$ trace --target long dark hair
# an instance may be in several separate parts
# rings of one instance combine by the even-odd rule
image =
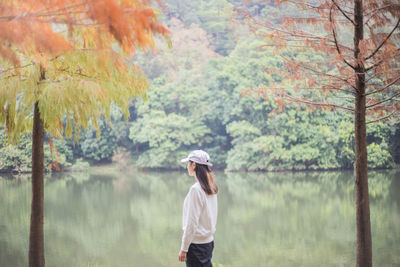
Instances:
[[[211,169],[208,165],[200,164],[196,163],[195,168],[196,177],[200,184],[202,188],[206,193],[208,195],[218,194],[218,187],[215,182],[214,180],[214,176]],[[192,165],[192,163],[194,162],[190,161]]]

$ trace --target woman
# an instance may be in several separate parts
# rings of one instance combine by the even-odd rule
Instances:
[[[217,215],[218,211],[217,198],[218,188],[214,181],[213,174],[210,167],[212,166],[209,155],[204,151],[200,150],[196,150],[191,152],[187,158],[181,160],[181,162],[187,162],[187,166],[188,174],[195,177],[196,183],[192,185],[184,201],[183,212],[183,234],[180,253],[179,251],[179,261],[185,261],[187,267],[212,267],[211,257],[214,246],[214,240],[213,235],[216,229]]]

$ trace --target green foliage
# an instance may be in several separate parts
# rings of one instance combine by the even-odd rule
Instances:
[[[50,138],[54,148],[52,149],[46,137],[44,146],[45,158],[45,165],[46,171],[63,170],[63,169],[84,170],[89,168],[87,161],[93,163],[110,162],[115,150],[120,146],[131,147],[132,143],[128,137],[129,133],[129,127],[122,114],[120,109],[113,105],[111,113],[111,119],[112,125],[104,120],[100,120],[98,124],[101,135],[100,139],[96,134],[96,130],[88,126],[88,130],[80,134],[80,141],[74,144],[73,140],[66,137],[62,139],[58,138]],[[29,172],[31,167],[31,155],[32,143],[31,135],[22,135],[18,144],[8,144],[6,135],[4,129],[0,129],[0,172],[9,172],[13,171],[20,172]]]
[[[75,162],[69,169],[73,171],[80,171],[80,172],[84,171],[88,171],[90,166],[88,162],[84,161],[80,158],[75,161]]]
[[[31,166],[31,138],[28,136],[22,136],[18,145],[11,144],[7,144],[6,140],[7,138],[3,129],[0,128],[0,172],[9,172],[13,171],[20,172],[24,172],[29,170]]]
[[[227,125],[227,131],[233,138],[237,138],[232,142],[233,144],[237,143],[241,143],[251,138],[258,137],[261,135],[261,131],[257,128],[250,124],[249,122],[245,121],[235,121]]]
[[[31,164],[32,140],[31,135],[24,135],[20,138],[20,142],[17,144],[7,144],[7,137],[2,129],[0,132],[0,172],[29,172],[31,168]],[[55,163],[61,169],[72,166],[70,165],[74,160],[72,141],[66,140],[53,139],[54,149],[51,149],[49,142],[45,142],[44,147],[44,163],[46,171],[52,171],[55,167]]]
[[[164,111],[158,111],[154,110],[144,115],[131,125],[129,136],[134,143],[145,144],[149,147],[145,152],[140,155],[137,164],[142,167],[159,168],[165,167],[170,168],[174,168],[179,167],[179,159],[186,155],[179,151],[188,151],[191,147],[200,147],[211,140],[207,135],[211,132],[206,126],[194,120],[188,119],[182,116],[175,114],[166,115]]]
[[[230,265],[216,264],[218,263],[213,262],[213,267],[230,267]]]
[[[208,32],[212,37],[212,42],[216,52],[222,55],[228,55],[229,53],[234,47],[236,43],[232,29],[233,25],[230,25],[230,19],[233,15],[233,5],[226,0],[215,0],[213,1],[202,1],[197,12],[200,22],[200,26]]]
[[[79,143],[80,148],[82,152],[82,157],[92,162],[109,161],[117,147],[116,137],[111,127],[104,121],[98,122],[101,133],[101,138],[98,138],[95,131],[93,129],[89,129],[86,131],[84,136]]]
[[[0,90],[0,123],[5,125],[9,141],[18,141],[21,134],[29,132],[32,126],[32,107],[38,101],[41,119],[43,119],[45,131],[52,136],[61,138],[65,134],[69,139],[73,134],[76,142],[82,129],[87,130],[90,122],[100,137],[100,128],[97,122],[104,116],[108,121],[110,117],[110,110],[112,105],[121,106],[121,111],[127,120],[129,116],[128,108],[130,99],[136,96],[144,96],[148,85],[142,72],[133,66],[128,66],[119,56],[116,52],[97,51],[89,49],[68,52],[45,62],[27,65],[20,69],[14,69],[5,62],[1,62],[6,68],[10,68],[9,77],[3,79],[4,85]]]
[[[202,28],[209,34],[211,43],[215,52],[225,56],[234,48],[236,41],[235,31],[232,30],[234,26],[231,22],[231,20],[234,15],[234,7],[228,0],[216,0],[212,1],[196,0],[192,1],[176,0],[167,0],[162,2],[168,7],[167,20],[178,19],[183,22],[186,27],[190,27],[191,25],[195,24]]]
[[[391,167],[393,164],[393,160],[391,155],[388,150],[388,146],[386,142],[381,142],[380,144],[372,143],[367,146],[368,162],[368,166],[371,168],[384,168]]]
[[[389,142],[389,150],[392,156],[394,161],[396,164],[400,164],[400,123],[396,123],[398,124],[391,125],[390,130],[390,134],[388,144]]]
[[[265,73],[264,67],[283,67],[279,59],[271,48],[261,48],[264,42],[253,37],[240,38],[235,47],[227,57],[213,57],[207,46],[208,41],[197,27],[191,26],[191,31],[198,31],[199,39],[188,38],[188,32],[182,25],[175,21],[172,39],[175,51],[165,50],[154,58],[148,58],[147,73],[151,76],[156,63],[166,67],[157,69],[157,76],[153,78],[153,86],[148,95],[148,102],[136,104],[140,123],[134,122],[135,128],[131,133],[133,142],[140,147],[138,166],[147,167],[168,168],[180,163],[157,160],[157,155],[166,155],[174,161],[186,154],[193,146],[177,145],[183,141],[172,143],[176,134],[172,134],[167,125],[155,126],[154,121],[161,116],[166,119],[173,114],[196,121],[209,129],[208,138],[203,140],[202,148],[208,151],[219,167],[226,167],[231,170],[299,170],[322,169],[353,168],[354,160],[354,130],[353,117],[341,111],[321,111],[309,112],[294,106],[288,107],[281,113],[274,112],[277,106],[274,99],[265,94],[243,93],[250,88],[258,88],[271,82],[280,82],[281,78],[275,74]],[[368,144],[376,143],[379,147],[370,146],[374,154],[369,160],[370,168],[391,167],[391,156],[389,152],[388,140],[390,133],[381,122],[368,128]],[[321,55],[300,55],[311,61],[322,61]],[[173,55],[174,68],[167,64]],[[298,56],[288,51],[286,56],[292,57]],[[187,132],[195,131],[198,126],[194,126]],[[199,133],[198,138],[207,138]],[[199,54],[203,60],[199,62]]]

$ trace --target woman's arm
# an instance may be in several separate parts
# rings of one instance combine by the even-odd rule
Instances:
[[[204,204],[202,200],[202,196],[200,190],[202,190],[195,187],[192,187],[188,194],[188,198],[185,202],[184,212],[186,212],[186,216],[183,216],[183,226],[184,232],[182,238],[181,251],[187,252],[194,235],[197,229],[201,212]]]
[[[179,261],[183,262],[186,261],[187,257],[187,252],[181,250],[178,255],[178,257]]]

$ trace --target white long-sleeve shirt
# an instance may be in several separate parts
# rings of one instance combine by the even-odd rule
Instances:
[[[213,236],[216,229],[217,215],[218,211],[217,194],[211,195],[207,195],[201,187],[200,183],[196,182],[190,189],[184,201],[182,222],[183,234],[181,248],[182,251],[187,251],[191,243],[200,244],[208,243],[214,240]]]

